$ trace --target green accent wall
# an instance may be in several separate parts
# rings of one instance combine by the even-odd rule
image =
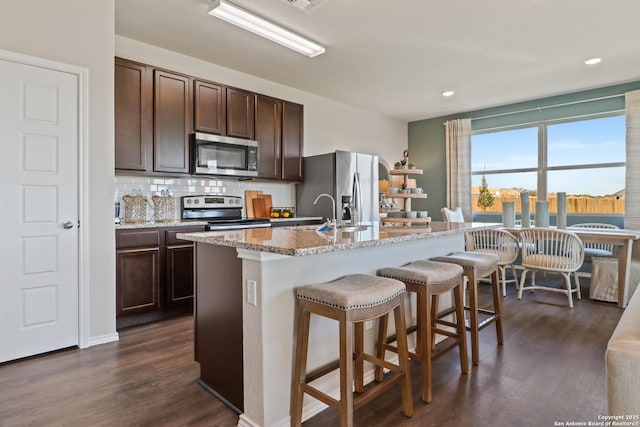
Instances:
[[[442,220],[440,209],[446,205],[446,174],[445,129],[443,123],[448,120],[463,118],[479,118],[472,121],[472,130],[476,131],[567,118],[624,110],[624,92],[640,89],[640,81],[629,83],[578,92],[519,103],[411,122],[408,125],[408,147],[411,161],[425,171],[422,176],[417,177],[417,186],[423,188],[428,195],[428,199],[416,199],[412,201],[412,210],[428,210],[433,220]],[[615,95],[621,95],[615,98],[597,99]],[[561,105],[581,101],[589,101],[568,105]],[[503,115],[499,117],[481,118],[494,115]],[[524,112],[521,110],[534,110]]]

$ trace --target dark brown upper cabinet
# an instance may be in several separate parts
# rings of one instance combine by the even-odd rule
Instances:
[[[254,139],[254,94],[244,90],[232,88],[226,88],[226,95],[227,107],[226,134],[229,136],[248,139]]]
[[[115,163],[116,173],[155,176],[170,174],[188,175],[190,171],[190,135],[195,131],[258,140],[258,178],[298,182],[303,180],[303,105],[297,104],[190,76],[120,58],[115,58]]]
[[[119,58],[115,58],[115,92],[114,96],[115,110],[115,168],[120,170],[139,171],[148,171],[152,170],[153,104],[152,81],[153,77],[151,69],[145,65]]]
[[[226,134],[226,89],[224,86],[209,82],[198,80],[194,80],[194,126],[196,131],[224,135]]]
[[[154,172],[189,173],[189,134],[191,130],[190,121],[190,108],[189,77],[160,70],[154,70]]]
[[[303,182],[303,142],[304,138],[303,133],[304,109],[303,105],[298,104],[286,101],[283,101],[282,114],[282,179],[287,181],[298,182]]]
[[[281,150],[282,138],[282,101],[262,95],[255,95],[255,137],[258,144],[258,178],[280,179],[282,172]]]

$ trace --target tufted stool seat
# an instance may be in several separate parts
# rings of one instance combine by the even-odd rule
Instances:
[[[353,412],[399,382],[401,387],[403,414],[409,417],[413,415],[408,353],[407,346],[404,302],[405,286],[401,281],[362,274],[355,274],[346,276],[330,282],[303,286],[296,289],[297,302],[296,307],[297,324],[291,409],[291,426],[301,426],[304,392],[341,412],[341,426],[351,426],[353,422]],[[306,372],[310,317],[311,313],[339,321],[340,335],[340,353],[338,363],[311,373]],[[393,311],[397,328],[399,361],[397,365],[390,363],[379,357],[364,353],[364,322],[386,315]],[[340,399],[337,400],[313,387],[310,382],[336,369],[340,369]],[[365,391],[364,386],[364,361],[389,369],[391,373],[386,378]],[[352,388],[355,380],[355,398]]]
[[[459,265],[463,268],[463,275],[468,279],[469,299],[469,306],[464,309],[469,311],[469,325],[467,329],[471,334],[472,364],[479,364],[479,331],[495,322],[498,345],[503,343],[503,336],[502,321],[500,313],[500,306],[498,276],[498,257],[493,254],[468,251],[460,251],[446,256],[434,257],[433,261],[446,262]],[[493,310],[478,308],[477,291],[478,279],[490,277],[493,297]],[[453,309],[448,309],[436,315],[440,318],[453,312]],[[479,314],[486,315],[486,318],[480,321]]]
[[[459,350],[461,369],[464,374],[469,372],[464,315],[462,277],[463,269],[458,265],[427,260],[420,260],[398,267],[391,267],[379,269],[377,273],[380,276],[400,280],[406,285],[407,291],[417,293],[417,324],[407,329],[408,333],[416,332],[417,336],[415,353],[410,352],[409,357],[422,363],[422,400],[428,403],[432,400],[432,361],[449,350],[458,346]],[[454,295],[455,323],[438,319],[434,310],[437,306],[439,296],[452,290]],[[378,356],[382,358],[385,350],[397,351],[397,349],[389,344],[396,340],[394,336],[387,338],[387,314],[379,322]],[[433,347],[436,333],[452,338],[435,351]],[[437,326],[442,325],[456,328],[455,332]],[[382,369],[376,369],[376,376],[382,376]]]

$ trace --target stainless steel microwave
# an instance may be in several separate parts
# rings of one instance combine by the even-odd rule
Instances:
[[[192,135],[192,174],[215,175],[242,177],[255,177],[258,175],[257,166],[257,154],[258,149],[256,141],[211,134],[203,133],[196,133]]]

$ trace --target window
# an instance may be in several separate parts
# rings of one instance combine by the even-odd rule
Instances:
[[[516,211],[519,211],[519,192],[527,190],[534,199],[550,201],[550,211],[554,211],[556,192],[567,192],[567,208],[569,213],[624,214],[625,158],[625,115],[616,114],[587,119],[538,124],[534,126],[526,126],[493,132],[474,133],[472,137],[472,207],[475,212],[502,212],[500,200],[516,200]],[[484,176],[488,189],[496,200],[492,206],[484,209],[476,205]]]

